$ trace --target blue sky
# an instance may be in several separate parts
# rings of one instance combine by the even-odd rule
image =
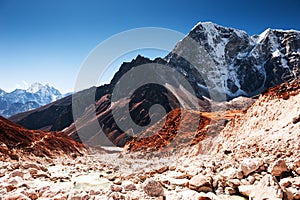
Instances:
[[[172,29],[186,34],[198,21],[212,21],[218,24],[245,30],[250,34],[260,33],[267,28],[294,29],[300,30],[299,15],[300,0],[286,0],[260,1],[256,0],[246,1],[236,1],[232,0],[224,1],[180,1],[176,0],[170,1],[157,0],[145,1],[129,0],[125,1],[107,0],[103,1],[89,0],[0,0],[0,88],[10,92],[18,86],[23,87],[33,82],[50,83],[63,92],[73,91],[75,81],[81,65],[90,52],[101,42],[113,35],[130,29],[144,27],[162,27]],[[142,53],[150,57],[162,56],[166,52],[155,52],[147,51]],[[138,51],[122,58],[128,61],[135,56]]]

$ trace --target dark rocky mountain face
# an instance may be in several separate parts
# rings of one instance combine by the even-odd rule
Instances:
[[[188,107],[193,109],[195,102],[191,102],[182,94],[185,89],[182,80],[177,79],[169,73],[155,72],[158,65],[163,65],[180,73],[193,88],[200,111],[210,111],[210,104],[206,97],[210,98],[214,101],[225,101],[240,96],[246,96],[251,97],[258,94],[267,88],[274,86],[285,81],[299,77],[300,33],[296,31],[267,30],[260,35],[250,36],[243,31],[222,27],[212,23],[198,23],[186,37],[178,43],[172,52],[164,59],[159,58],[152,60],[139,56],[130,62],[123,63],[119,70],[115,75],[110,84],[85,90],[33,111],[14,116],[10,119],[30,129],[63,130],[69,135],[75,139],[95,145],[100,144],[109,144],[113,143],[118,146],[123,146],[127,141],[131,140],[133,135],[145,131],[148,125],[160,120],[163,116],[157,116],[150,112],[152,105],[161,104],[167,113],[185,104],[189,105]],[[144,64],[150,64],[149,71],[144,73],[146,79],[150,71],[155,82],[161,80],[165,82],[159,85],[149,84],[130,90],[130,83],[124,84],[123,90],[117,86],[122,77],[130,71]],[[76,123],[74,124],[72,112],[72,101],[78,105]],[[120,127],[119,124],[135,122],[141,128]],[[90,95],[94,95],[95,102],[94,106],[84,103]],[[112,93],[117,93],[120,98],[112,99]],[[122,114],[114,117],[113,111]],[[124,114],[129,108],[129,115]],[[132,76],[131,80],[138,79]],[[177,96],[172,95],[175,91]],[[174,83],[170,86],[169,82]]]
[[[157,113],[150,113],[149,110],[153,105],[158,104],[164,108],[166,113],[170,112],[170,111],[180,107],[180,105],[176,98],[170,92],[160,85],[145,85],[134,92],[130,99],[124,98],[112,103],[111,98],[111,94],[104,95],[96,104],[96,110],[89,108],[77,122],[75,127],[74,123],[63,131],[76,140],[80,139],[87,143],[94,145],[107,145],[112,143],[118,146],[124,146],[127,141],[131,140],[133,135],[136,135],[146,130],[148,125],[151,123],[153,124],[160,120],[163,116],[161,116]],[[113,111],[116,113],[125,113],[129,105],[129,115],[120,115],[114,116]],[[125,128],[120,128],[118,124],[119,122],[125,124]],[[86,133],[95,133],[90,137],[85,138]],[[135,128],[127,124],[133,123],[139,125]],[[92,126],[95,122],[100,126]],[[103,138],[107,138],[110,140],[103,140]],[[79,138],[78,132],[81,133]],[[96,115],[92,114],[96,111]]]

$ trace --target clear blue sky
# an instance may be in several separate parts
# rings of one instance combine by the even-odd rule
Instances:
[[[260,1],[256,0],[246,1],[216,1],[212,0],[208,1],[197,0],[193,1],[183,1],[174,0],[170,1],[156,0],[147,1],[137,0],[105,0],[101,1],[89,0],[0,0],[0,88],[11,91],[18,85],[24,86],[28,83],[39,82],[52,84],[63,92],[68,92],[73,90],[75,79],[82,63],[92,49],[96,47],[100,42],[117,33],[130,29],[142,27],[163,27],[179,31],[185,34],[199,21],[212,21],[218,24],[245,30],[250,34],[260,33],[267,28],[294,29],[300,30],[300,0],[286,0]],[[148,57],[156,57],[149,53]]]

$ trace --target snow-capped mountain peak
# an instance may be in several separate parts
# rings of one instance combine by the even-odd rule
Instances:
[[[232,28],[225,27],[211,22],[199,22],[191,31],[187,36],[191,38],[199,44],[199,46],[202,46],[213,59],[216,65],[221,65],[223,66],[236,57],[238,55],[234,55],[231,53],[244,53],[246,49],[243,49],[243,46],[250,46],[255,44],[250,37],[245,31]],[[241,49],[232,49],[237,46],[236,43],[241,43]]]
[[[223,32],[227,30],[229,30],[235,32],[235,34],[239,35],[241,37],[245,37],[243,36],[248,35],[246,31],[237,29],[236,28],[228,27],[223,26],[215,23],[213,22],[207,21],[209,22],[200,22],[195,25],[191,30],[191,32],[202,27],[204,28],[206,32],[210,32],[211,33],[216,34],[220,31]]]
[[[192,29],[191,31],[195,29],[200,26],[202,26],[206,28],[207,30],[215,28],[216,26],[220,26],[210,21],[206,21],[208,22],[200,22],[195,25]]]
[[[48,85],[47,83],[45,86],[42,84],[38,82],[34,82],[36,83],[31,84],[27,90],[26,88],[26,92],[33,93],[35,93],[49,86]]]
[[[300,45],[300,32],[292,30],[267,29],[260,34],[252,36],[248,35],[245,31],[221,26],[211,22],[199,22],[191,31],[188,35],[177,44],[175,48],[165,59],[179,71],[184,71],[187,77],[196,87],[201,88],[196,92],[200,96],[206,96],[208,91],[204,91],[207,87],[206,81],[210,86],[208,87],[225,94],[230,98],[234,98],[238,96],[253,96],[268,88],[289,80],[299,77]],[[204,61],[201,56],[195,57],[200,52],[213,60],[213,64],[209,61]],[[189,39],[193,39],[199,47],[190,47]],[[200,78],[193,68],[205,75],[207,80]],[[193,59],[193,66],[188,64],[188,62],[180,57],[185,58]]]

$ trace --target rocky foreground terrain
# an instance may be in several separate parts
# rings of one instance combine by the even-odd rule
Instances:
[[[172,200],[187,199],[213,200],[226,199],[250,199],[257,200],[268,199],[272,200],[281,199],[300,199],[300,84],[296,81],[290,83],[282,84],[263,93],[255,103],[248,109],[231,118],[219,135],[207,134],[200,143],[182,149],[181,153],[160,157],[156,154],[143,153],[143,151],[133,152],[126,152],[119,148],[104,148],[90,151],[90,153],[82,156],[67,156],[52,158],[32,156],[20,156],[19,160],[5,159],[0,160],[0,195],[2,199],[119,199],[168,199]]]

